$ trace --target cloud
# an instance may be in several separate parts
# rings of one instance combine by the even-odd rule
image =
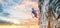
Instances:
[[[17,19],[32,19],[31,12],[32,10],[31,9],[33,5],[36,9],[37,3],[37,1],[27,0],[23,0],[21,4],[13,2],[9,2],[15,5],[11,6],[3,6],[6,7],[5,10],[5,11],[9,13],[11,15],[9,17],[11,18],[9,18],[11,22],[13,20],[11,19],[16,19],[13,21],[14,23],[18,23],[20,20]],[[19,21],[17,22],[18,21],[14,22],[16,20],[17,20]],[[12,1],[13,0],[11,0],[11,1]],[[8,5],[8,4],[7,3],[7,5]],[[6,17],[6,19],[7,19],[7,18]]]

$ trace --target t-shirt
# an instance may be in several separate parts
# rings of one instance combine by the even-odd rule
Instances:
[[[35,14],[36,14],[36,10],[32,10],[32,13]]]

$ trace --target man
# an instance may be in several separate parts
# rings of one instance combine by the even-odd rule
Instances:
[[[37,11],[33,9],[35,8],[32,8],[32,12],[34,16],[33,18],[36,17],[37,19]]]

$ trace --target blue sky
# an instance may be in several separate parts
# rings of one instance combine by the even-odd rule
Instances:
[[[3,2],[8,2],[8,0],[3,0]]]
[[[24,1],[23,0],[1,0],[5,3],[7,3],[7,6],[12,6],[16,4],[20,4]],[[10,1],[10,3],[8,2]]]
[[[18,3],[24,1],[22,0],[12,0],[13,2]],[[8,4],[9,0],[3,0],[3,2],[7,2]]]

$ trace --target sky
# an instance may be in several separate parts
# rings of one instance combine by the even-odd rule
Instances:
[[[6,21],[8,17],[9,19],[7,20],[12,21],[12,19],[14,23],[18,22],[21,22],[16,20],[23,19],[32,19],[32,17],[31,13],[32,15],[31,10],[32,12],[31,8],[34,7],[34,9],[37,9],[37,4],[38,6],[37,1],[39,0],[0,0],[1,2],[0,3],[2,4],[4,12],[3,10],[2,14],[5,13],[9,13],[10,15],[6,17],[1,16],[4,17],[0,19],[2,20],[5,19]],[[15,21],[16,21],[17,22],[15,22]]]

